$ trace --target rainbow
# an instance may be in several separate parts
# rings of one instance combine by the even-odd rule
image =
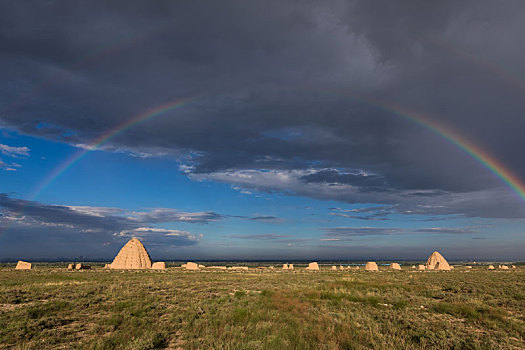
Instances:
[[[44,190],[63,173],[79,161],[87,154],[91,151],[96,150],[116,136],[135,126],[167,112],[183,106],[189,102],[194,100],[195,97],[191,98],[186,98],[175,100],[145,111],[144,112],[129,119],[103,134],[71,155],[55,168],[42,180],[29,197],[32,200],[36,199],[40,194]]]
[[[346,97],[350,97],[394,114],[406,120],[421,126],[454,145],[481,164],[503,182],[525,202],[525,185],[521,179],[517,176],[507,167],[496,159],[488,152],[456,131],[444,125],[438,123],[430,117],[420,112],[404,107],[398,105],[392,102],[364,96],[352,93],[343,93],[330,91],[330,93]]]

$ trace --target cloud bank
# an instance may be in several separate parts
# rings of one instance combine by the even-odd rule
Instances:
[[[234,1],[210,2],[133,1],[105,3],[10,2],[0,5],[1,75],[0,124],[23,133],[76,145],[88,143],[146,110],[178,98],[196,97],[192,102],[120,134],[105,145],[105,150],[141,155],[174,157],[191,179],[227,182],[248,194],[255,190],[346,202],[396,205],[397,212],[462,215],[480,217],[525,218],[524,204],[489,171],[444,138],[392,112],[390,102],[424,113],[439,125],[445,125],[486,150],[520,177],[525,179],[525,164],[522,160],[525,102],[524,96],[525,48],[521,43],[525,25],[525,5],[519,1],[443,1],[428,3],[406,0],[380,6],[367,0],[307,2],[270,1],[250,3]],[[168,212],[145,213],[139,215],[152,222],[179,215]],[[27,156],[25,149],[2,147],[3,155]],[[16,166],[0,162],[3,169],[16,170]],[[388,102],[382,105],[374,102],[376,98]]]

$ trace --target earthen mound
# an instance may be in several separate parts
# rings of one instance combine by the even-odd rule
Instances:
[[[335,266],[331,266],[331,270],[336,271],[337,271],[337,267],[334,265]]]
[[[152,264],[150,257],[147,251],[141,242],[137,239],[133,238],[125,244],[113,261],[110,265],[110,269],[147,269],[151,268]]]
[[[77,263],[75,267],[76,270],[84,270],[91,269],[91,266],[85,265],[81,263]]]
[[[293,270],[294,269],[294,265],[292,264],[288,264],[288,268],[289,270]]]
[[[188,270],[199,270],[199,266],[195,263],[191,262],[187,262],[185,267]]]
[[[396,270],[401,270],[401,266],[397,263],[392,263],[390,266],[391,269]]]
[[[15,269],[20,270],[28,270],[32,269],[32,264],[28,262],[22,261],[18,261],[16,266]]]
[[[69,264],[68,265],[68,270],[74,270],[75,268],[75,264],[71,263]]]
[[[378,267],[376,263],[374,262],[367,262],[365,266],[365,271],[378,271]]]
[[[319,267],[317,262],[313,262],[309,263],[308,267],[306,267],[306,270],[319,270]]]
[[[489,265],[488,268],[490,270],[494,270],[495,269],[493,265]]]
[[[288,264],[283,264],[282,268],[283,270],[287,270],[288,268]]]
[[[153,263],[151,268],[153,269],[164,270],[166,269],[165,262],[156,262],[154,263]]]
[[[501,264],[500,269],[505,269],[506,270],[510,268],[506,265],[502,265]]]
[[[447,261],[444,258],[439,252],[435,251],[430,255],[430,256],[427,261],[425,267],[426,265],[426,269],[431,270],[451,270],[451,268]]]
[[[419,264],[418,266],[418,270],[425,270],[426,269],[425,265]]]

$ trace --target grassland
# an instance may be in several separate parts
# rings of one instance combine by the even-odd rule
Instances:
[[[75,271],[46,267],[28,271],[16,271],[11,268],[0,268],[0,348],[33,349],[79,348],[84,349],[337,349],[524,349],[525,339],[525,268],[507,271],[476,269],[469,271],[459,268],[449,272],[382,271],[377,273],[360,271],[323,271],[317,272],[268,270],[234,271],[205,271],[189,272],[174,268],[163,271],[107,271],[102,269]]]

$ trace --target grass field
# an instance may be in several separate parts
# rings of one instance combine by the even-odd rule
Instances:
[[[525,269],[488,271],[484,268],[469,271],[459,268],[449,272],[382,271],[378,272],[350,271],[323,271],[317,272],[269,270],[233,271],[204,271],[188,272],[174,267],[164,271],[109,271],[100,269],[76,271],[46,267],[27,271],[16,271],[11,268],[0,268],[0,348],[29,349],[54,349],[58,348],[107,349],[347,349],[373,348],[378,349],[523,349],[525,345]]]

